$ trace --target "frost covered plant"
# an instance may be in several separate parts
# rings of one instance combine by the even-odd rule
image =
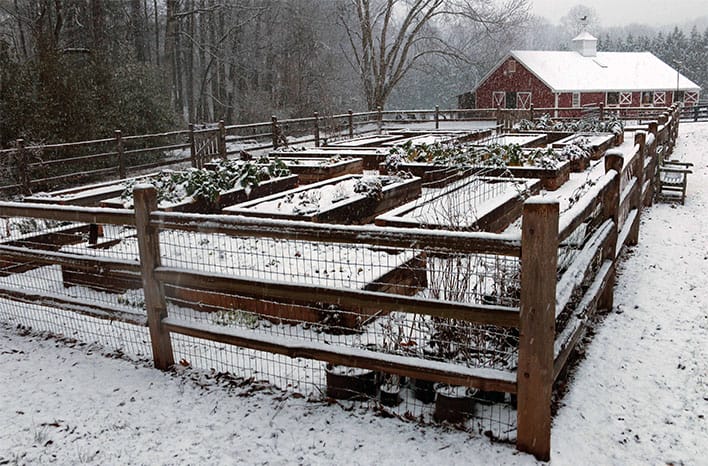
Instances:
[[[590,152],[581,144],[575,143],[564,145],[560,155],[565,159],[571,161],[578,160],[584,160],[590,158]]]
[[[355,193],[361,194],[368,198],[371,198],[379,200],[382,198],[383,184],[380,177],[376,176],[364,176],[357,180],[353,188]]]
[[[320,205],[321,193],[318,191],[306,191],[298,194],[296,196],[290,195],[286,198],[286,202],[293,203],[295,204],[292,209],[294,214],[303,215],[311,214],[320,211]]]
[[[564,160],[563,156],[556,152],[551,148],[546,149],[537,149],[527,154],[527,160],[535,166],[545,169],[552,169],[557,167],[560,161]]]
[[[264,161],[260,158],[257,162],[224,160],[218,162],[213,169],[190,169],[183,171],[164,170],[146,181],[156,186],[158,203],[168,202],[173,203],[178,202],[189,196],[195,199],[203,200],[211,204],[216,204],[221,193],[239,186],[249,191],[263,181],[284,176],[288,176],[290,172],[283,162],[277,159]],[[125,200],[132,200],[132,191],[137,181],[133,180],[127,182],[121,198]]]

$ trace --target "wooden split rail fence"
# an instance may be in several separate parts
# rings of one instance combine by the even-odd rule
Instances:
[[[25,194],[58,188],[98,179],[121,178],[153,169],[174,166],[188,162],[195,168],[201,168],[207,160],[237,155],[243,150],[255,150],[282,146],[288,142],[323,144],[334,139],[352,138],[361,132],[383,131],[384,125],[394,125],[406,123],[433,123],[436,130],[445,121],[497,121],[498,125],[512,126],[520,117],[532,119],[545,114],[576,118],[582,117],[578,109],[544,108],[515,110],[497,109],[452,109],[442,110],[437,106],[433,109],[372,111],[324,116],[316,112],[311,118],[279,119],[275,116],[268,122],[238,125],[226,125],[222,122],[206,125],[189,124],[189,129],[157,134],[126,136],[118,129],[111,138],[60,144],[29,145],[22,139],[16,140],[14,148],[0,150],[0,158],[5,168],[4,179],[0,179],[0,193],[9,194],[21,193]],[[614,113],[621,118],[652,119],[665,112],[665,108],[622,108],[607,109],[600,114]]]
[[[636,135],[630,156],[613,150],[605,157],[605,174],[570,209],[560,214],[558,203],[535,197],[524,203],[521,235],[425,231],[405,229],[316,225],[295,222],[212,215],[183,214],[158,211],[155,189],[150,186],[135,187],[135,210],[124,210],[0,202],[0,216],[61,220],[91,224],[128,226],[136,228],[139,248],[139,266],[133,261],[91,257],[71,253],[33,250],[0,243],[0,254],[5,260],[40,265],[58,264],[84,270],[118,270],[141,275],[147,315],[59,298],[54,294],[30,293],[0,285],[0,295],[3,299],[31,302],[106,319],[148,326],[155,367],[167,370],[175,361],[170,335],[179,334],[297,358],[305,358],[394,373],[415,378],[510,393],[518,396],[516,446],[542,460],[550,459],[551,435],[551,395],[554,381],[560,376],[598,309],[611,309],[616,266],[622,246],[638,243],[641,208],[651,202],[660,144],[671,150],[678,124],[678,115],[675,110]],[[368,245],[379,248],[411,248],[432,254],[488,254],[521,259],[520,305],[516,307],[485,304],[458,303],[379,292],[238,277],[164,264],[160,234],[163,230],[257,238],[262,237]],[[451,362],[430,362],[413,357],[283,337],[263,336],[247,329],[234,329],[184,320],[168,314],[166,287],[185,287],[242,295],[258,300],[306,300],[316,296],[318,301],[445,318],[519,330],[517,370],[473,368]],[[573,250],[573,260],[561,270],[558,260],[559,250]]]

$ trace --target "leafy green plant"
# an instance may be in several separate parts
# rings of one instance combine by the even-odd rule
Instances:
[[[191,169],[183,171],[176,171],[164,170],[146,181],[156,186],[158,202],[177,202],[187,196],[206,201],[212,205],[217,203],[221,193],[239,185],[249,191],[263,181],[290,175],[290,171],[282,161],[276,158],[267,160],[260,159],[256,162],[224,160],[218,161],[214,169]],[[120,197],[126,200],[132,199],[132,191],[136,181],[130,180]]]

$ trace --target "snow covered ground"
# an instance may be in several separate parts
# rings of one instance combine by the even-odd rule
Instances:
[[[187,370],[177,374],[159,372],[140,362],[104,357],[97,349],[33,335],[18,335],[15,330],[0,324],[0,464],[520,464],[536,464],[532,457],[516,452],[511,445],[490,443],[485,437],[379,417],[373,412],[350,411],[265,389],[256,392],[250,386],[234,387]],[[604,318],[575,373],[553,423],[552,464],[670,464],[700,465],[708,462],[708,291],[708,216],[703,215],[708,204],[708,123],[683,123],[675,156],[695,163],[685,207],[660,203],[643,212],[640,244],[626,254],[616,288],[615,309]]]

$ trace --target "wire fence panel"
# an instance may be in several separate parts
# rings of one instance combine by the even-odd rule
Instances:
[[[167,229],[160,231],[161,266],[222,277],[234,277],[266,284],[285,283],[331,290],[365,291],[425,300],[476,305],[519,307],[519,257],[486,254],[443,252],[440,248],[382,246],[380,242],[304,240],[260,233],[256,236],[234,235]],[[135,228],[131,226],[75,223],[16,217],[4,220],[0,257],[0,317],[8,323],[105,347],[106,351],[142,358],[151,355]],[[266,339],[320,344],[326,347],[366,351],[371,354],[402,356],[422,364],[444,362],[471,368],[487,368],[507,372],[512,379],[518,357],[518,333],[517,329],[471,323],[464,319],[437,317],[365,303],[353,306],[316,295],[304,298],[266,300],[244,293],[165,282],[169,318],[214,329],[246,331],[248,335]],[[400,375],[345,366],[332,366],[318,360],[291,357],[173,333],[174,360],[198,369],[232,374],[239,383],[265,384],[319,399],[325,396],[342,397],[336,384],[337,377],[354,373],[358,379],[366,379],[373,388],[354,387],[355,403],[386,408],[397,416],[431,421],[449,419],[436,408],[435,390],[461,395],[467,400],[460,426],[506,440],[513,440],[516,417],[511,394],[440,385],[424,380],[410,381]]]

